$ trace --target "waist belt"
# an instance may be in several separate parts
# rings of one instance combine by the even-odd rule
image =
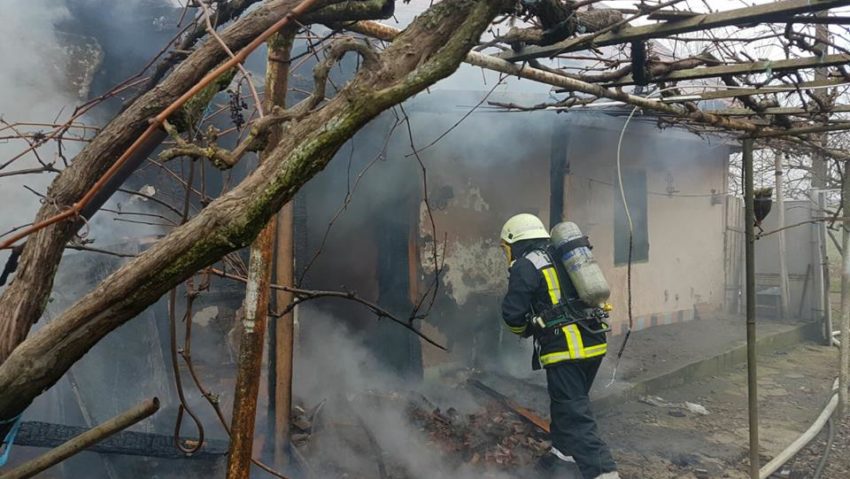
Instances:
[[[571,324],[576,324],[588,333],[595,334],[607,333],[611,330],[610,326],[603,320],[605,313],[600,311],[602,315],[593,315],[585,317],[570,317],[559,307],[553,307],[543,311],[539,315],[543,321],[545,329],[558,329]]]

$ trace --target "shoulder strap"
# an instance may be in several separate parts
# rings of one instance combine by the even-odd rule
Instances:
[[[542,250],[535,249],[523,256],[530,261],[534,265],[537,270],[541,270],[547,267],[552,265],[552,262],[547,254]]]
[[[562,298],[562,294],[561,285],[559,280],[557,271],[549,255],[545,250],[539,249],[535,249],[523,256],[529,260],[542,275],[546,283],[550,301],[552,305],[560,305]]]
[[[587,236],[584,236],[579,238],[574,239],[563,244],[558,248],[558,253],[563,254],[570,252],[575,249],[581,247],[586,247],[590,249],[593,249],[592,245],[591,245]]]

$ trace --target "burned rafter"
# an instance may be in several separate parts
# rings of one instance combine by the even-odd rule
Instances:
[[[130,431],[122,431],[86,449],[88,451],[101,453],[176,459],[187,457],[174,446],[174,436]],[[23,421],[14,441],[15,445],[45,448],[53,448],[89,430],[89,428],[35,421]],[[189,457],[196,459],[214,459],[227,455],[228,445],[227,441],[208,439],[198,453]]]

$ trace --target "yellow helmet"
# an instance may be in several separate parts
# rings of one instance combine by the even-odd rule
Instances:
[[[550,238],[549,233],[539,218],[531,214],[519,214],[510,218],[504,225],[501,232],[501,238],[502,242],[509,245],[521,240]]]

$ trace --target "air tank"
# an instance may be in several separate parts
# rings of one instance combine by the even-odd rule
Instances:
[[[572,222],[561,222],[553,227],[551,234],[551,239],[555,249],[556,260],[560,261],[577,291],[580,299],[589,306],[596,307],[603,307],[610,295],[610,289],[598,264],[594,258],[586,238],[576,224]]]

